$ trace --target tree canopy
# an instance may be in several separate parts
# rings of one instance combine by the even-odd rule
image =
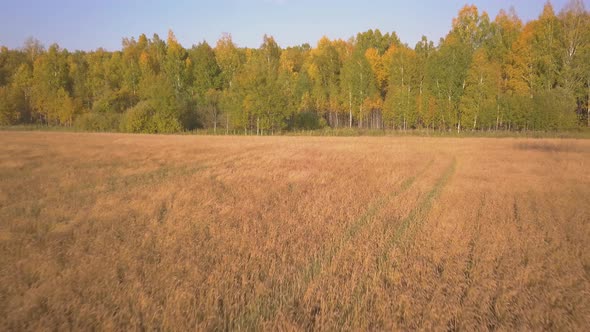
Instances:
[[[110,52],[102,49],[71,52],[54,43],[47,48],[31,37],[20,49],[0,48],[0,125],[27,123],[81,127],[85,129],[116,130],[135,132],[173,132],[198,128],[263,134],[287,130],[348,127],[380,129],[487,130],[560,130],[590,125],[590,15],[581,0],[572,0],[557,14],[549,1],[537,19],[523,24],[514,10],[500,11],[494,19],[473,5],[464,6],[453,20],[451,31],[436,44],[424,37],[413,47],[401,42],[395,32],[383,34],[380,30],[367,30],[347,40],[321,38],[314,47],[307,44],[282,49],[272,36],[265,35],[259,48],[243,48],[236,45],[229,34],[224,34],[214,46],[202,42],[186,50],[170,30],[165,40],[155,34],[150,38],[143,34],[136,38],[124,38],[121,50]]]

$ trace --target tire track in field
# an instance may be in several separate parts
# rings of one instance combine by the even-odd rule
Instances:
[[[283,303],[280,299],[285,298],[289,300],[298,298],[298,294],[305,292],[311,282],[320,275],[325,266],[329,265],[337,254],[344,248],[346,244],[358,234],[360,230],[367,226],[372,218],[388,203],[396,197],[408,190],[420,176],[426,172],[433,164],[435,160],[430,160],[425,167],[414,175],[403,180],[396,189],[383,196],[371,202],[367,210],[346,229],[338,241],[332,241],[335,245],[323,248],[320,255],[315,256],[307,265],[300,274],[284,282],[288,286],[279,288],[284,292],[280,295],[279,304],[274,301],[272,295],[265,296],[256,300],[253,308],[241,313],[235,320],[236,326],[248,328],[252,328],[260,318],[267,319],[274,316]],[[297,280],[302,280],[301,285],[293,282]]]
[[[205,171],[210,171],[211,173],[218,172],[226,167],[230,167],[241,161],[246,160],[250,157],[252,153],[262,149],[254,146],[253,148],[223,157],[221,160],[211,162],[203,161],[191,162],[179,165],[173,163],[169,164],[161,165],[149,171],[140,173],[122,176],[116,175],[112,175],[106,182],[108,186],[106,190],[97,192],[101,195],[104,191],[109,192],[117,192],[123,189],[133,189],[153,185],[162,185],[168,182],[176,179],[189,177]],[[215,174],[211,176],[219,176]]]
[[[409,214],[407,217],[403,218],[393,234],[386,243],[383,249],[385,262],[389,259],[389,252],[392,248],[401,243],[402,240],[411,238],[419,229],[425,221],[425,218],[443,189],[448,183],[450,179],[455,172],[456,166],[456,158],[453,158],[452,162],[445,170],[441,177],[437,181],[433,187],[419,203]]]
[[[427,215],[443,189],[448,183],[455,171],[456,167],[456,158],[453,158],[450,164],[444,171],[435,183],[431,190],[427,192],[426,196],[412,209],[406,217],[400,220],[399,224],[377,254],[376,261],[376,272],[381,273],[388,268],[389,256],[392,249],[404,240],[410,240],[416,231],[417,232],[424,222]],[[353,311],[356,301],[352,300],[346,303],[341,314],[341,319],[345,319],[350,316]],[[351,298],[355,299],[360,298],[362,291],[368,289],[368,286],[361,283],[355,285]],[[388,226],[388,220],[384,220],[383,228]]]
[[[399,226],[394,230],[393,234],[383,246],[381,257],[377,259],[378,266],[382,266],[388,262],[390,257],[389,256],[390,251],[404,240],[409,240],[420,228],[424,222],[434,203],[455,172],[457,164],[457,159],[453,158],[450,165],[446,168],[444,172],[431,189],[426,195],[407,216],[400,221]]]
[[[256,147],[233,155],[230,155],[218,162],[208,163],[195,162],[178,165],[174,164],[167,164],[158,166],[148,171],[127,175],[122,175],[116,174],[117,169],[113,170],[111,174],[108,178],[91,182],[87,179],[86,181],[72,188],[62,189],[67,192],[60,196],[68,195],[76,198],[82,194],[94,194],[99,195],[117,192],[123,189],[134,189],[138,187],[161,184],[179,177],[184,177],[191,176],[197,173],[208,170],[218,171],[221,167],[231,166],[238,162],[248,159],[253,151],[262,150]],[[0,205],[0,210],[16,207],[33,202],[49,199],[47,197],[33,198],[3,205]],[[81,177],[87,177],[87,174],[77,174]],[[95,188],[102,184],[106,187],[104,188]],[[124,163],[122,167],[128,166]]]
[[[473,271],[475,264],[475,249],[479,244],[482,232],[481,229],[481,219],[483,216],[483,212],[486,205],[486,197],[485,192],[481,199],[481,202],[477,210],[475,220],[475,226],[472,232],[470,242],[469,240],[468,247],[467,256],[463,270],[464,279],[464,283],[465,287],[461,293],[459,301],[461,306],[463,306],[466,299],[473,283]]]
[[[237,153],[225,155],[220,159],[209,163],[200,161],[178,164],[170,163],[158,166],[148,171],[126,175],[122,175],[117,172],[129,165],[123,164],[111,172],[110,176],[103,180],[92,179],[85,182],[80,182],[71,188],[60,188],[55,193],[37,198],[33,198],[0,205],[0,213],[19,216],[28,217],[27,208],[34,202],[40,211],[56,200],[65,200],[71,204],[83,206],[85,211],[90,211],[96,206],[98,201],[96,197],[101,197],[115,194],[128,195],[130,191],[141,190],[151,186],[161,186],[178,179],[187,178],[209,171],[212,177],[217,177],[221,171],[250,158],[252,153],[264,151],[262,147],[255,146]],[[67,223],[58,222],[48,231],[50,232],[59,225],[61,231],[68,229],[72,229],[80,224],[82,219],[67,215]],[[162,202],[164,209],[169,202]],[[85,174],[77,174],[81,177],[85,177]],[[173,198],[168,199],[173,202]],[[158,219],[163,218],[159,215]],[[171,197],[175,196],[173,192]]]
[[[370,220],[388,203],[396,197],[409,189],[418,178],[430,168],[434,161],[432,159],[425,167],[416,174],[402,181],[398,188],[392,191],[388,194],[373,201],[363,215],[347,228],[339,241],[337,241],[335,246],[328,248],[322,250],[322,255],[313,262],[311,264],[309,274],[309,280],[306,279],[306,285],[317,276],[326,264],[330,264],[335,256],[340,252],[345,245],[357,235],[359,231],[368,225]],[[320,269],[317,271],[313,269],[314,266]]]

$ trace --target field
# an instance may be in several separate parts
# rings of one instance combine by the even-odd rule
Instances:
[[[590,330],[590,141],[558,139],[384,137],[248,137],[166,136],[33,132],[0,132],[0,330],[156,330],[341,330],[472,330],[477,329]]]

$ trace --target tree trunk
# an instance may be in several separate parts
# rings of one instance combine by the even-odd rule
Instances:
[[[496,126],[495,130],[497,131],[498,130],[499,120],[499,104],[497,104],[497,115],[496,122]]]
[[[359,122],[358,127],[361,128],[362,128],[363,122],[363,112],[362,103],[359,109]]]
[[[352,128],[352,93],[349,89],[349,128]]]

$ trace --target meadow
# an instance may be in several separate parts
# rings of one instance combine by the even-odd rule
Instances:
[[[573,139],[412,137],[273,137],[147,135],[0,131],[0,330],[506,330],[590,330],[590,140]]]

